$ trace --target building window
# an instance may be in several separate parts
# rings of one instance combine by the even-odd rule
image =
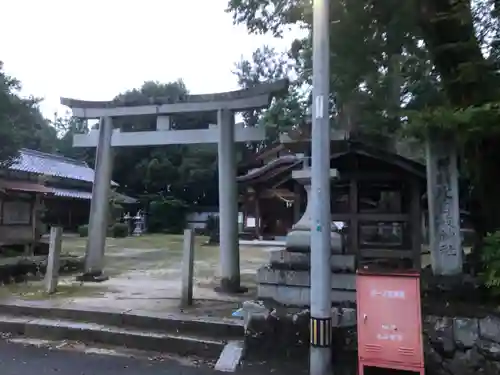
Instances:
[[[26,201],[3,201],[2,220],[3,225],[29,225],[31,222],[32,207],[30,202]]]

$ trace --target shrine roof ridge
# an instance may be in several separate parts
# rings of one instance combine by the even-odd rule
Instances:
[[[293,155],[288,155],[279,157],[264,165],[258,168],[254,168],[243,175],[237,176],[236,180],[239,182],[244,182],[255,178],[262,175],[268,171],[272,170],[278,167],[285,165],[290,168],[303,161],[303,157],[301,157],[291,154]]]
[[[60,97],[60,103],[71,108],[75,108],[88,109],[93,108],[97,109],[106,108],[131,107],[137,106],[152,105],[177,104],[184,103],[199,103],[217,101],[228,101],[255,97],[262,95],[274,95],[287,90],[289,83],[289,79],[282,79],[277,81],[262,83],[252,87],[228,92],[205,94],[198,94],[181,96],[177,101],[167,97],[156,97],[147,99],[143,101],[133,100],[135,101],[122,101],[118,100],[104,101],[91,101]]]

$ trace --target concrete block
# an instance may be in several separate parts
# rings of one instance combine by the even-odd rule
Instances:
[[[302,269],[310,269],[310,252],[305,253],[291,252],[284,249],[275,250],[270,252],[270,262],[272,266],[279,268]],[[331,263],[332,271],[348,271],[355,272],[355,256],[350,254],[332,254],[331,259]]]
[[[234,372],[239,364],[244,352],[244,345],[243,341],[232,340],[227,343],[222,352],[214,368],[216,371],[229,372]]]
[[[310,252],[311,234],[310,230],[293,230],[289,232],[286,238],[286,247],[288,251],[295,252]],[[342,252],[343,244],[342,236],[336,232],[331,232],[331,251],[334,255]]]
[[[493,316],[489,316],[484,318],[479,321],[480,337],[500,344],[500,318]]]
[[[265,284],[259,284],[257,290],[258,298],[263,299],[270,299],[286,306],[297,306],[302,307],[310,305],[310,288],[306,287]],[[352,291],[338,290],[332,290],[331,293],[332,303],[351,302],[356,302],[356,292]]]
[[[477,319],[473,318],[455,318],[453,322],[453,332],[456,344],[461,347],[468,349],[472,348],[478,339],[479,337],[479,323]]]
[[[280,270],[266,266],[258,269],[257,274],[257,282],[260,284],[275,284],[289,286],[300,286],[310,288],[310,271]],[[331,281],[332,289],[351,290],[356,290],[356,278],[355,274],[349,274],[345,273],[341,274],[332,273],[332,277]]]

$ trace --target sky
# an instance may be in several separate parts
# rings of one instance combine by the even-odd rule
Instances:
[[[265,45],[274,47],[279,51],[286,51],[294,37],[300,36],[300,31],[289,31],[282,40],[265,35],[248,35],[245,26],[234,26],[231,14],[224,13],[228,0],[85,0],[7,0],[2,3],[2,14],[0,18],[0,60],[4,62],[4,71],[23,82],[23,95],[32,95],[44,98],[41,108],[46,117],[52,118],[56,112],[63,116],[68,110],[59,104],[60,96],[88,100],[110,100],[118,93],[140,86],[145,81],[151,80],[169,82],[182,78],[192,94],[227,91],[237,89],[236,77],[232,73],[234,66],[242,57],[249,58],[254,50]]]

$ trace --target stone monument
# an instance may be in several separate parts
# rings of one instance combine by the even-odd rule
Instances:
[[[427,142],[427,186],[429,221],[429,240],[433,273],[442,276],[449,276],[462,274],[463,259],[460,228],[459,190],[458,184],[457,152],[454,142],[431,138]]]

